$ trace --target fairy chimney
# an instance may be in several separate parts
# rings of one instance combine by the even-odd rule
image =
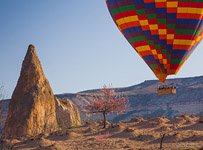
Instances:
[[[51,88],[49,83],[44,74],[42,68],[40,61],[36,53],[35,47],[33,45],[29,45],[26,55],[23,62],[21,71],[19,79],[16,87],[12,96],[11,101],[9,105],[9,110],[5,125],[4,131],[4,135],[6,138],[10,138],[35,136],[42,133],[48,133],[56,131],[58,128],[56,116],[56,111],[54,95]]]

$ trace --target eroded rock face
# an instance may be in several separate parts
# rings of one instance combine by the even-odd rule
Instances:
[[[7,138],[14,137],[35,136],[42,133],[55,132],[58,128],[58,123],[57,125],[55,102],[54,95],[51,88],[49,83],[44,74],[42,69],[41,64],[36,53],[34,45],[29,45],[28,50],[22,65],[22,68],[19,80],[12,96],[11,101],[9,105],[9,110],[5,125],[4,132],[4,136]]]
[[[64,100],[60,99],[56,99],[56,112],[58,124],[61,129],[66,129],[72,127],[80,126],[81,124],[81,120],[79,111],[77,107],[72,101],[65,99]]]

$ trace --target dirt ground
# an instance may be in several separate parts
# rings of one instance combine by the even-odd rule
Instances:
[[[148,120],[145,120],[141,118],[132,120],[129,122],[121,122],[114,125],[108,123],[108,127],[106,129],[102,129],[102,123],[97,122],[79,127],[66,130],[67,131],[61,131],[47,135],[42,135],[37,137],[31,138],[24,140],[4,140],[2,144],[5,150],[9,149],[20,150],[146,150],[155,150],[159,149],[162,136],[165,134],[165,138],[163,140],[163,150],[203,150],[203,123],[199,123],[199,118],[197,117],[182,116],[173,119],[161,118],[156,118]]]

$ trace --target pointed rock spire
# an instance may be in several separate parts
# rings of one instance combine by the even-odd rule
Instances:
[[[26,55],[23,62],[21,71],[19,79],[17,85],[15,89],[9,106],[9,110],[5,125],[4,131],[4,135],[6,138],[15,137],[35,136],[39,134],[44,133],[56,131],[58,127],[57,123],[56,114],[56,109],[54,95],[50,86],[50,85],[43,72],[41,64],[36,52],[34,45],[29,45]]]

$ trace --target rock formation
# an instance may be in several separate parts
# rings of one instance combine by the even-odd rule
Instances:
[[[78,109],[76,105],[71,101],[66,99],[62,100],[63,99],[56,99],[56,112],[58,124],[61,129],[66,129],[72,127],[80,126],[81,124],[80,114]]]
[[[57,125],[55,102],[54,95],[51,88],[49,83],[44,74],[39,60],[33,45],[29,45],[28,50],[22,65],[22,68],[19,80],[12,96],[11,101],[9,105],[9,110],[5,125],[4,132],[4,136],[7,138],[34,136],[43,133],[47,133],[55,131],[58,129],[58,123]]]

